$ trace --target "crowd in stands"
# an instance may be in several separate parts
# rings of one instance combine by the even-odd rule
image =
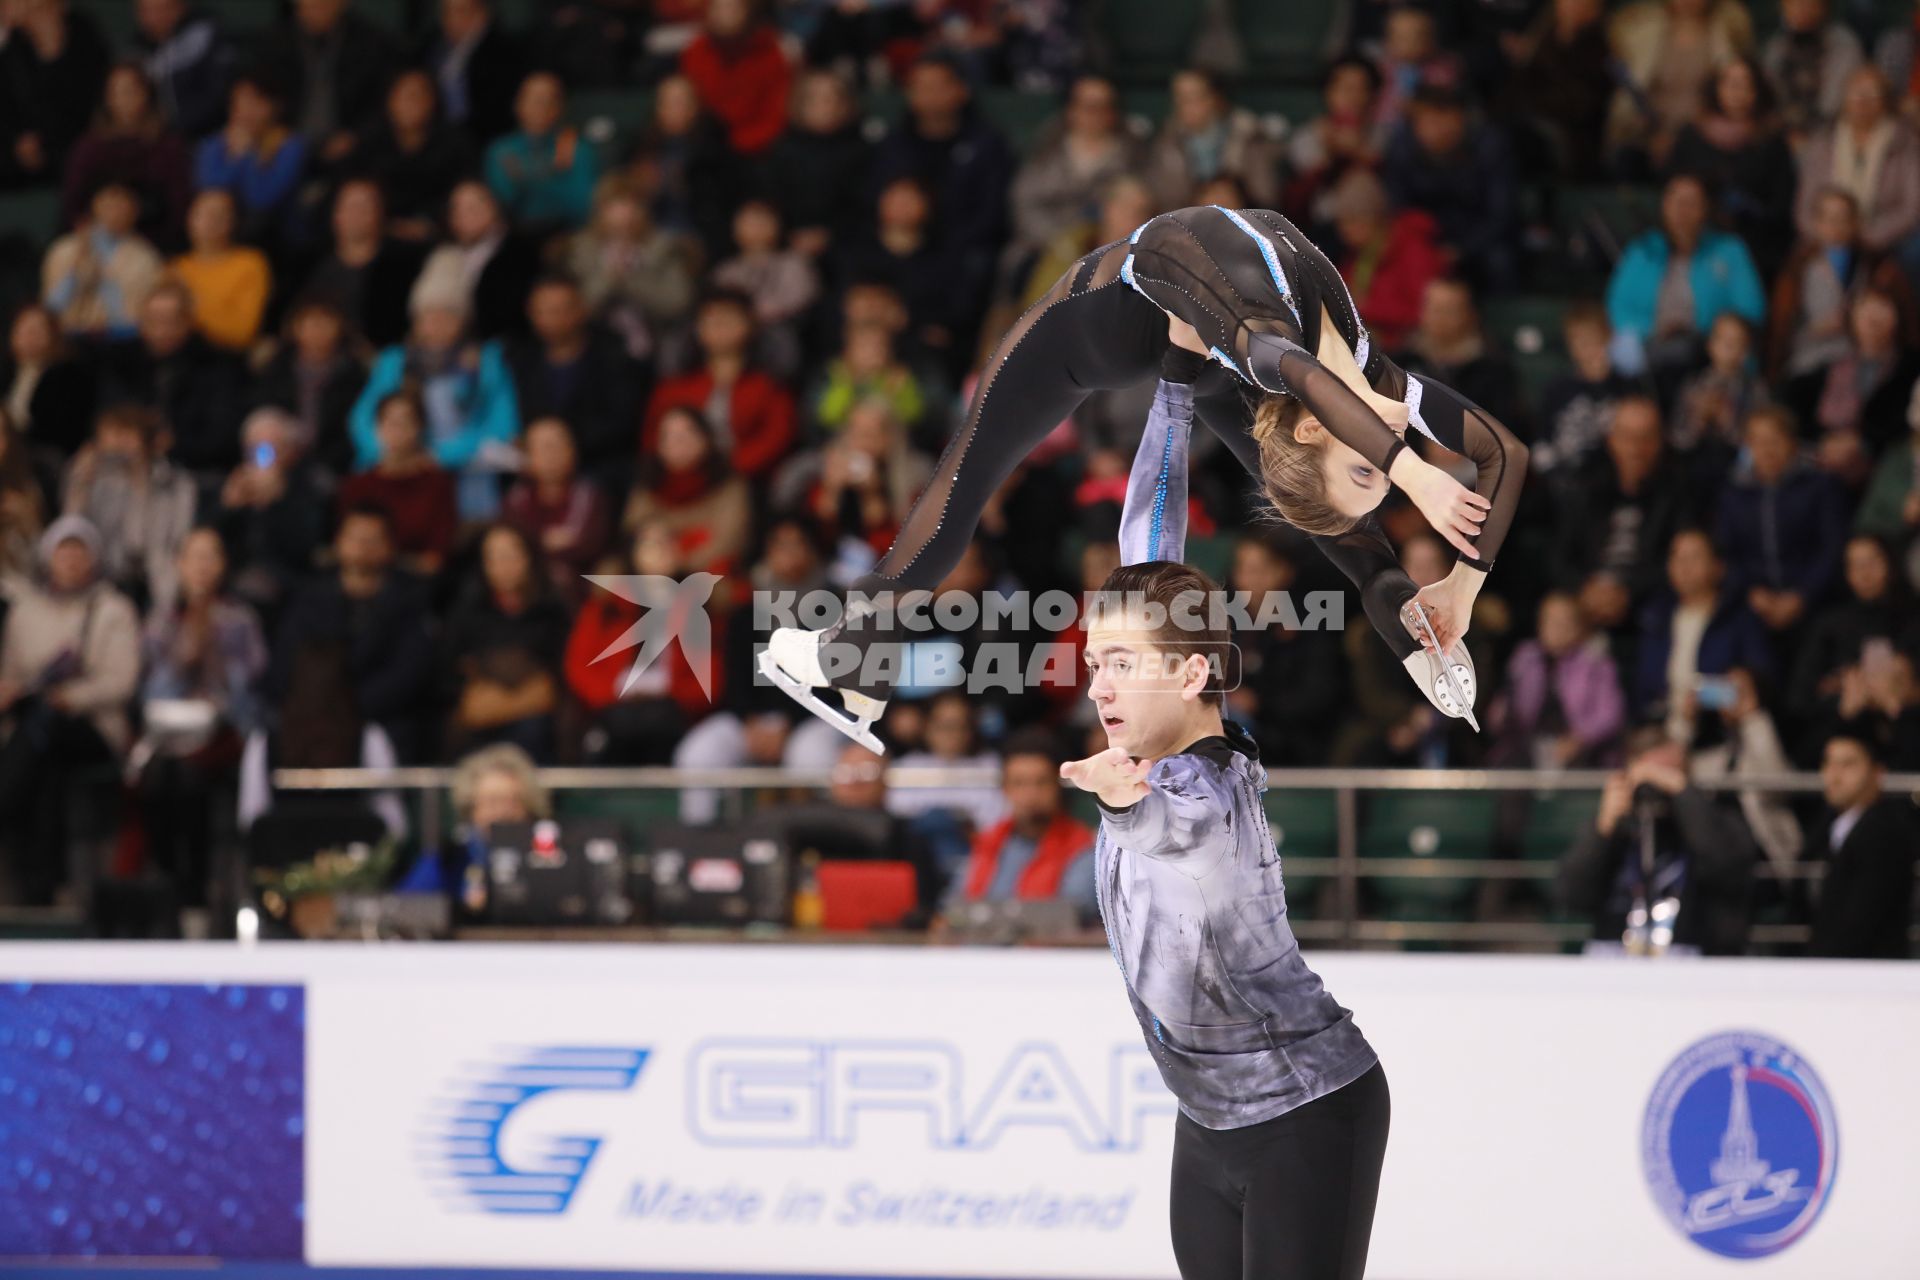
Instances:
[[[273,767],[450,762],[507,743],[538,764],[819,764],[846,744],[753,674],[751,592],[842,588],[883,553],[933,467],[999,334],[1079,256],[1163,210],[1199,203],[1280,208],[1336,261],[1377,344],[1471,397],[1529,441],[1535,474],[1472,628],[1485,736],[1434,713],[1367,627],[1243,635],[1245,675],[1228,702],[1273,765],[1623,766],[1638,725],[1694,772],[1821,768],[1841,742],[1894,770],[1920,766],[1920,18],[1899,7],[1788,0],[1764,15],[1737,0],[1547,0],[1502,4],[1352,0],[1339,7],[1313,109],[1286,120],[1248,106],[1260,79],[1200,61],[1149,84],[1103,56],[1098,7],[1059,0],[941,0],[856,6],[807,0],[585,0],[504,11],[492,0],[292,0],[251,30],[184,0],[140,0],[117,41],[85,0],[0,0],[0,190],[57,192],[61,228],[10,295],[0,369],[0,559],[9,605],[0,646],[0,815],[15,897],[44,903],[65,873],[59,780],[93,768],[135,779],[147,852],[195,902],[226,787],[267,808]],[[1098,739],[1073,667],[1052,685],[957,698],[910,679],[883,728],[902,760],[1008,763],[1007,794],[944,796],[909,814],[954,894],[1080,892],[1074,842],[1013,756],[1068,758]],[[1149,388],[1094,394],[1005,484],[949,590],[1079,590],[1102,581]],[[1344,587],[1309,545],[1264,520],[1229,452],[1196,438],[1195,521],[1232,587],[1258,593]],[[589,584],[586,574],[702,577],[715,663],[703,673],[677,645],[647,668],[606,656],[644,606]],[[1787,866],[1911,819],[1721,800],[1715,814]],[[1645,195],[1646,220],[1570,246],[1562,202],[1590,188]],[[1510,334],[1485,319],[1521,293],[1559,300],[1532,346],[1554,376],[1520,377]],[[1380,511],[1416,582],[1442,578],[1452,555],[1404,501]],[[1015,93],[1054,108],[1018,145],[982,104]],[[643,120],[612,123],[580,104],[609,90],[644,99]],[[682,816],[712,818],[714,795],[688,790]]]

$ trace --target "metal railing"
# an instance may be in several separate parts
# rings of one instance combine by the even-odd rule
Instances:
[[[1517,858],[1444,858],[1360,856],[1360,807],[1362,793],[1448,791],[1539,793],[1600,791],[1611,773],[1607,770],[1447,769],[1307,769],[1269,770],[1270,790],[1331,792],[1335,809],[1334,856],[1287,855],[1287,869],[1300,878],[1333,876],[1336,908],[1331,918],[1296,918],[1293,928],[1305,940],[1357,946],[1418,942],[1553,949],[1588,938],[1591,928],[1579,921],[1386,921],[1361,917],[1362,880],[1436,878],[1545,883],[1557,872],[1555,863]],[[549,792],[713,789],[724,793],[729,818],[743,816],[749,792],[826,789],[832,770],[752,766],[710,769],[653,767],[557,767],[538,770],[538,780]],[[280,769],[271,775],[275,788],[289,791],[418,792],[423,830],[443,833],[442,801],[455,771],[447,767],[391,769]],[[1823,786],[1816,772],[1695,778],[1692,785],[1703,791],[1789,795],[1818,794]],[[888,767],[889,788],[998,787],[999,770],[991,768]],[[1806,940],[1806,926],[1756,924],[1749,939],[1756,946],[1790,945]],[[1754,869],[1759,879],[1812,880],[1825,873],[1817,864],[1779,870],[1763,859]],[[1882,782],[1885,794],[1906,794],[1920,806],[1920,773],[1888,773]]]

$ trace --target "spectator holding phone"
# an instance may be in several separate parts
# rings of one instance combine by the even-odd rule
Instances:
[[[1712,540],[1700,529],[1686,529],[1674,536],[1667,555],[1668,591],[1655,598],[1642,612],[1634,706],[1640,716],[1662,715],[1666,732],[1677,743],[1692,741],[1696,706],[1686,695],[1700,675],[1723,675],[1735,666],[1770,675],[1773,663],[1766,634],[1752,610],[1724,582],[1724,567]]]
[[[1689,762],[1695,778],[1754,777],[1776,776],[1792,771],[1773,718],[1762,702],[1752,673],[1738,666],[1724,675],[1698,677],[1690,694],[1695,728]],[[1800,854],[1804,837],[1785,797],[1749,788],[1738,792],[1738,806],[1751,834],[1770,863],[1783,874],[1790,873]]]
[[[1594,943],[1623,946],[1630,954],[1653,955],[1689,950],[1711,955],[1737,955],[1745,949],[1755,850],[1743,827],[1690,782],[1685,749],[1655,725],[1636,730],[1628,739],[1626,767],[1608,777],[1594,824],[1585,831],[1560,866],[1556,889],[1562,906],[1592,918]]]

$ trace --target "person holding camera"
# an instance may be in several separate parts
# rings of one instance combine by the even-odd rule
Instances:
[[[1561,906],[1592,918],[1594,943],[1642,955],[1694,952],[1715,955],[1739,954],[1745,947],[1756,850],[1743,824],[1691,784],[1685,749],[1657,725],[1636,729],[1627,740],[1627,766],[1608,777],[1594,825],[1583,833],[1561,864],[1555,892]]]

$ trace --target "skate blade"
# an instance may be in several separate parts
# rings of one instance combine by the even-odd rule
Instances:
[[[1451,651],[1441,652],[1437,638],[1425,609],[1418,601],[1411,601],[1406,608],[1407,618],[1417,624],[1417,629],[1433,647],[1428,651],[1430,656],[1438,655],[1441,679],[1450,697],[1462,709],[1457,713],[1449,713],[1465,719],[1476,733],[1481,732],[1463,685],[1455,674]]]
[[[763,650],[758,657],[758,666],[761,673],[787,695],[844,735],[877,754],[884,756],[887,750],[871,729],[871,723],[879,718],[885,704],[859,694],[841,694],[873,704],[876,709],[871,718],[862,718],[843,708],[834,706],[817,695],[814,687],[798,681],[777,664],[771,652]]]

